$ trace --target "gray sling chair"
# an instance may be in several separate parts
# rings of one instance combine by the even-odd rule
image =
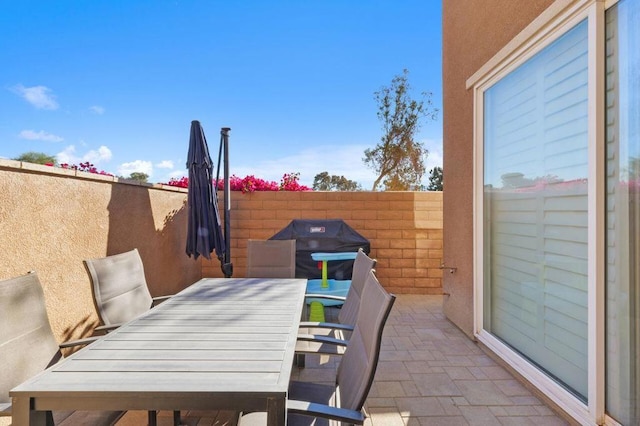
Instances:
[[[147,285],[142,260],[137,249],[101,258],[83,260],[91,281],[94,301],[97,312],[103,325],[96,328],[95,331],[108,331],[114,329],[146,312],[156,304],[167,299],[172,296],[164,296],[152,298]]]
[[[318,294],[309,294],[305,296],[320,299],[342,300],[344,302],[338,314],[338,323],[320,322],[302,322],[299,331],[301,335],[310,334],[331,336],[345,340],[354,328],[361,302],[361,295],[370,272],[375,266],[376,260],[369,257],[363,250],[359,249],[354,261],[351,284],[346,297],[333,296]],[[300,339],[295,346],[297,354],[314,353],[341,355],[345,349],[341,346],[322,344],[318,342]],[[299,355],[296,359],[298,366],[304,366],[304,359]]]
[[[0,281],[0,361],[0,416],[11,416],[11,401],[8,391],[58,362],[63,357],[59,349],[88,344],[97,339],[91,338],[71,341],[58,345],[50,325],[41,284],[35,271],[25,275]],[[46,413],[46,424],[51,425],[114,425],[125,412],[99,411],[55,411]]]
[[[362,305],[351,338],[348,342],[332,339],[336,343],[347,347],[341,359],[334,385],[292,381],[289,386],[287,404],[287,426],[310,425],[336,425],[341,422],[351,424],[363,424],[366,418],[363,407],[373,382],[379,358],[383,330],[395,300],[395,296],[387,292],[380,284],[373,271],[370,271],[362,294]],[[267,421],[267,414],[263,412],[255,412],[242,415],[238,426],[264,426]]]
[[[247,265],[245,277],[249,278],[295,278],[295,266],[296,240],[255,240],[251,239],[247,241]]]
[[[146,312],[156,304],[169,298],[172,296],[163,296],[152,298],[147,285],[142,261],[137,248],[126,252],[105,257],[85,260],[83,262],[91,280],[94,303],[103,326],[95,327],[95,332],[107,332],[114,329]],[[149,424],[153,426],[157,421],[155,412],[149,411]],[[174,411],[174,424],[180,424],[180,411]]]

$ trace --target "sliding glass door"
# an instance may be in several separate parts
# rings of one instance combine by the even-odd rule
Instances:
[[[606,414],[608,424],[640,425],[640,0],[575,0],[574,9],[547,15],[548,22],[520,38],[511,51],[474,78],[476,101],[475,249],[476,253],[476,336],[583,424],[600,424]]]
[[[587,272],[588,226],[587,181],[588,175],[588,27],[586,19],[580,23],[488,88],[484,93],[484,226],[483,236],[484,306],[483,328],[522,355],[579,398],[586,402],[588,389],[587,342]]]

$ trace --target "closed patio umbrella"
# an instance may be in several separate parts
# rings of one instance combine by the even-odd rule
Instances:
[[[215,250],[217,258],[222,262],[224,257],[225,244],[220,219],[217,202],[217,191],[212,182],[212,173],[213,167],[203,129],[199,121],[194,120],[191,124],[189,147],[187,161],[187,167],[189,171],[188,200],[188,229],[186,245],[186,252],[188,256],[193,256],[195,260],[201,255],[207,259],[211,259],[211,253]]]

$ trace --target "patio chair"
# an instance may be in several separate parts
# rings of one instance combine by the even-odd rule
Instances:
[[[336,300],[343,300],[344,302],[338,314],[338,323],[324,322],[311,322],[307,321],[301,322],[299,333],[302,335],[307,334],[333,336],[340,339],[347,340],[355,325],[359,309],[361,305],[361,295],[370,272],[375,266],[377,260],[370,258],[361,248],[357,254],[353,265],[352,280],[349,290],[346,297],[317,294],[307,294],[308,297]],[[299,340],[296,345],[296,352],[300,354],[305,353],[319,353],[340,355],[344,352],[344,348],[340,346],[330,345],[324,345],[314,341]],[[298,357],[297,360],[298,365],[303,364],[302,358]]]
[[[369,273],[376,266],[376,260],[371,258],[361,249],[359,249],[355,258],[353,266],[351,284],[348,292],[345,297],[322,294],[305,294],[307,298],[334,300],[339,300],[345,303],[343,303],[338,315],[338,328],[343,329],[348,325],[347,329],[352,329],[356,321],[360,304],[361,294]],[[300,327],[320,327],[322,326],[331,328],[336,323],[326,323],[326,324],[310,322],[303,322]]]
[[[345,423],[356,424],[363,424],[366,416],[362,408],[372,385],[379,358],[383,329],[395,300],[395,296],[387,292],[380,284],[373,271],[370,271],[362,295],[362,305],[350,341],[346,342],[332,339],[333,343],[347,346],[338,368],[335,385],[292,381],[289,387],[287,406],[287,425],[317,425]],[[245,413],[240,419],[240,426],[263,426],[268,419],[265,412]]]
[[[251,278],[295,278],[295,266],[296,240],[257,240],[249,239],[247,242],[247,260],[246,277]]]
[[[61,349],[90,343],[97,338],[90,338],[67,342],[59,345],[56,341],[48,319],[42,287],[36,273],[32,272],[22,276],[0,281],[0,361],[0,416],[11,416],[11,400],[8,392],[16,386],[58,362],[62,357]],[[47,424],[92,425],[113,425],[125,412],[90,411],[60,412],[46,412]]]
[[[98,314],[103,325],[96,327],[94,332],[107,332],[114,329],[146,312],[157,304],[170,298],[171,296],[152,297],[147,286],[142,259],[137,248],[126,252],[101,258],[87,259],[83,262],[91,280],[94,302]],[[157,422],[156,412],[150,411],[148,414],[149,426],[155,426]],[[180,411],[174,411],[174,425],[180,425]]]
[[[156,304],[169,298],[172,296],[164,296],[152,298],[147,285],[142,260],[137,249],[101,258],[89,259],[83,261],[91,281],[94,301],[97,312],[103,325],[96,327],[95,331],[108,331],[116,328],[122,324],[146,312]]]

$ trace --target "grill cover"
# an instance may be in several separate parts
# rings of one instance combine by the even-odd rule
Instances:
[[[370,245],[369,241],[340,219],[323,219],[319,220],[305,219],[294,219],[287,226],[270,238],[272,240],[296,239],[296,278],[321,279],[321,271],[318,267],[318,263],[311,258],[311,254],[315,252],[356,252],[361,247],[365,253],[370,254]],[[328,261],[328,278],[343,280],[351,279],[353,260]]]

